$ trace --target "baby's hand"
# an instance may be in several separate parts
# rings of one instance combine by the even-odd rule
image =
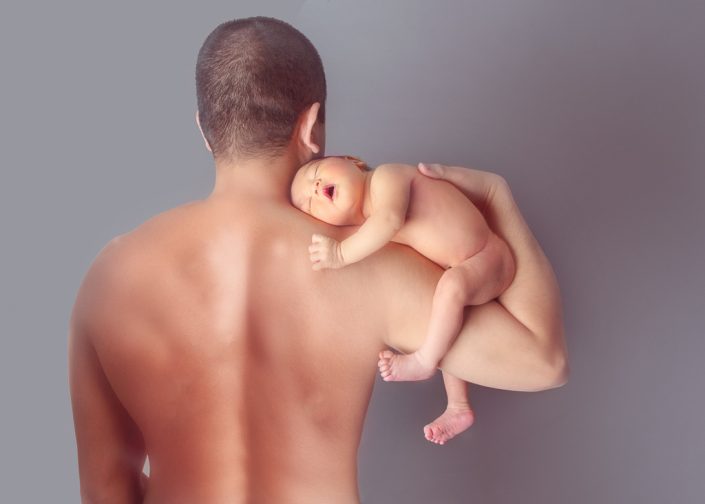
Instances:
[[[313,270],[317,271],[322,269],[329,268],[336,269],[345,266],[341,250],[340,242],[329,237],[317,234],[312,235],[312,242],[309,247],[310,259],[313,265]]]

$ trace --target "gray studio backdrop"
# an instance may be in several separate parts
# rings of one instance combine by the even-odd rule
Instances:
[[[473,166],[501,173],[510,183],[519,204],[555,267],[563,290],[572,373],[568,386],[554,391],[528,394],[473,388],[477,423],[468,433],[442,448],[423,441],[421,427],[443,408],[441,382],[376,385],[359,456],[360,489],[365,503],[516,503],[543,504],[700,503],[705,496],[704,371],[705,135],[705,1],[567,0],[343,2],[318,0],[279,2],[194,2],[188,7],[171,2],[28,2],[0,7],[2,223],[1,300],[2,305],[0,502],[78,503],[77,467],[66,374],[66,332],[69,313],[81,278],[100,248],[113,236],[129,231],[157,212],[208,195],[215,171],[195,127],[194,63],[201,43],[212,28],[226,19],[261,14],[282,18],[305,32],[320,50],[329,79],[329,153],[353,153],[373,163],[435,161]]]

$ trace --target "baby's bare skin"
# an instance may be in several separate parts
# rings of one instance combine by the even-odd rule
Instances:
[[[410,246],[443,268],[454,267],[483,248],[492,234],[479,210],[456,187],[445,181],[432,179],[421,174],[415,167],[408,165],[396,165],[410,185],[410,194],[408,208],[404,223],[392,241]]]

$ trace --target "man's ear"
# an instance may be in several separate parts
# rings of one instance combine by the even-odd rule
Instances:
[[[315,155],[323,151],[325,140],[322,125],[317,123],[318,114],[320,109],[320,103],[316,102],[303,112],[300,122],[298,133],[298,139],[301,144],[307,148]]]
[[[200,123],[199,113],[197,109],[196,114],[196,121],[197,125],[205,144],[207,150],[212,153],[212,150],[209,143],[204,134]]]

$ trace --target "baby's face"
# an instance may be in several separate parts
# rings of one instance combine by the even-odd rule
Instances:
[[[311,161],[300,168],[293,179],[291,187],[291,197],[293,205],[304,212],[318,219],[333,225],[341,225],[356,224],[361,212],[365,187],[365,175],[358,167],[354,161],[338,157],[330,157]]]

